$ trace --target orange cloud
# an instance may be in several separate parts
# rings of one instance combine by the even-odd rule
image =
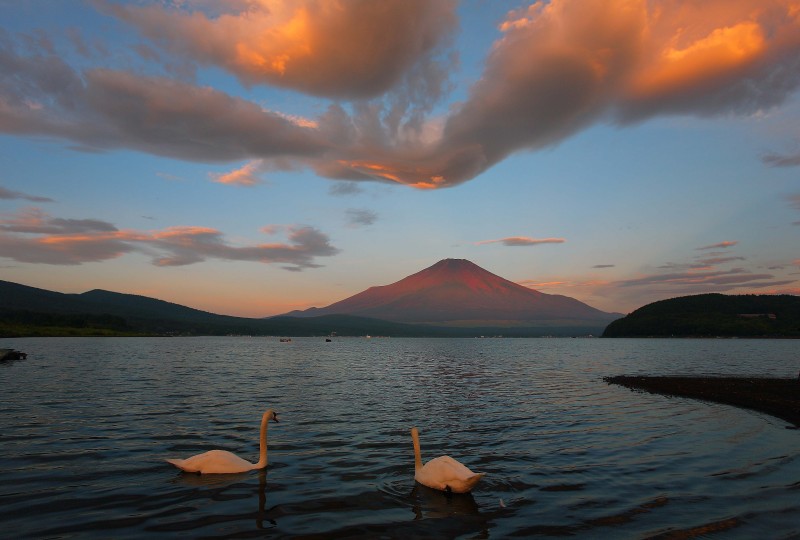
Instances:
[[[798,49],[800,45],[800,19],[796,0],[765,0],[757,2],[746,0],[710,0],[700,3],[677,0],[664,0],[650,9],[637,68],[632,71],[622,97],[623,116],[637,118],[651,115],[655,112],[681,111],[708,114],[729,110],[750,111],[780,103],[786,96],[787,85],[796,86]]]
[[[311,94],[336,97],[371,97],[388,90],[416,63],[430,57],[456,28],[455,3],[451,0],[380,0],[254,0],[244,3],[232,0],[218,0],[216,8],[224,12],[215,17],[199,11],[171,10],[155,5],[145,7],[113,5],[106,7],[114,14],[137,27],[146,36],[198,61],[223,67],[248,84],[263,83],[297,89]]]
[[[669,46],[664,49],[652,66],[648,66],[635,76],[629,86],[629,91],[634,99],[646,98],[669,93],[717,79],[756,60],[766,51],[767,43],[762,29],[756,22],[748,21],[729,27],[715,29],[707,36],[696,41],[684,48],[679,49]]]
[[[211,173],[213,181],[224,184],[246,186],[252,186],[260,182],[260,179],[256,176],[262,166],[262,160],[253,160],[240,168],[226,173]]]
[[[545,282],[529,280],[524,280],[517,283],[519,284],[532,289],[544,289],[552,287],[558,287],[567,285],[570,282],[562,281],[551,281]]]
[[[178,80],[107,69],[76,70],[49,49],[29,44],[17,47],[12,39],[0,40],[0,133],[63,138],[88,149],[127,148],[199,162],[250,162],[239,169],[213,177],[219,182],[248,186],[258,181],[257,172],[303,166],[329,179],[390,181],[426,190],[454,186],[473,178],[517,151],[533,151],[552,146],[599,121],[635,122],[664,114],[718,115],[751,114],[780,105],[800,87],[800,4],[793,0],[551,0],[512,12],[500,26],[503,35],[491,46],[481,78],[441,117],[430,117],[447,86],[450,65],[440,58],[456,23],[454,2],[419,0],[222,0],[212,3],[172,3],[206,9],[102,3],[106,10],[139,28],[142,34],[180,56],[226,69],[248,84],[270,84],[321,96],[356,100],[348,104],[332,104],[316,119],[299,118],[272,111],[250,101]],[[769,165],[796,166],[797,156],[764,156]]]

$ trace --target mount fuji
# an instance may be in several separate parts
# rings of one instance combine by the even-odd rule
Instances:
[[[603,326],[624,315],[604,312],[570,297],[543,293],[512,282],[494,274],[465,259],[444,259],[429,267],[392,284],[372,287],[355,295],[325,307],[287,313],[290,317],[314,317],[324,315],[343,314],[380,319],[396,322],[445,326],[476,327],[480,326],[511,327],[533,326],[542,327],[587,326]]]

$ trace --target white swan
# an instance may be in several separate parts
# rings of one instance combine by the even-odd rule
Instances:
[[[456,460],[446,455],[435,458],[422,465],[420,450],[418,430],[415,426],[411,431],[414,448],[415,460],[415,480],[421,484],[434,489],[462,493],[468,493],[486,473],[475,473]]]
[[[260,431],[260,450],[259,461],[254,464],[239,457],[229,451],[221,450],[213,450],[184,459],[167,459],[166,461],[187,472],[194,472],[204,474],[240,473],[256,469],[264,469],[267,465],[267,427],[269,419],[278,422],[277,414],[272,409],[268,409],[262,416]]]

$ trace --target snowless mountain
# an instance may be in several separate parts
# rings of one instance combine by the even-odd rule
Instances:
[[[347,314],[398,322],[432,324],[444,326],[527,326],[550,327],[607,324],[623,315],[603,312],[568,296],[546,294],[517,284],[493,274],[465,259],[445,259],[421,271],[389,285],[372,287],[360,293],[325,307],[292,312],[285,315],[296,317],[310,317],[334,314]]]

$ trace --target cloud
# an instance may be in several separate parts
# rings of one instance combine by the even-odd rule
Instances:
[[[155,266],[179,266],[197,263],[210,259],[288,264],[287,269],[296,270],[319,267],[315,262],[317,257],[332,256],[340,251],[330,244],[328,236],[311,226],[290,226],[282,228],[287,237],[287,242],[239,246],[228,243],[220,231],[204,227],[182,226],[153,231],[120,230],[110,223],[91,219],[73,219],[53,218],[36,209],[30,209],[15,215],[0,218],[0,256],[22,262],[61,265],[76,265],[113,259],[127,253],[138,252],[150,255]]]
[[[262,164],[261,160],[254,160],[247,163],[240,168],[226,173],[210,173],[213,181],[223,184],[245,186],[254,186],[262,181],[257,175]]]
[[[373,211],[365,209],[348,209],[346,212],[348,220],[349,226],[368,226],[373,224],[378,220],[378,215]]]
[[[393,88],[414,65],[429,61],[457,26],[454,1],[402,0],[345,0],[341,1],[323,0],[252,1],[222,0],[216,6],[218,13],[208,14],[198,10],[170,9],[157,5],[143,6],[105,4],[105,9],[139,29],[143,35],[173,51],[207,65],[219,66],[238,77],[245,85],[266,84],[299,90],[313,95],[340,98],[365,98],[377,96]]]
[[[789,167],[800,166],[800,153],[795,154],[766,154],[762,156],[762,162],[771,167]]]
[[[612,268],[616,266],[612,264],[597,264],[599,265],[595,265],[591,268],[599,269]]]
[[[331,184],[329,190],[329,194],[335,196],[342,196],[353,195],[363,193],[363,189],[357,182],[349,181],[342,181]]]
[[[561,238],[548,238],[538,239],[521,236],[514,237],[509,237],[498,239],[475,242],[475,245],[482,245],[496,243],[501,243],[505,246],[513,247],[524,246],[533,246],[543,244],[552,244],[563,243],[566,241]]]
[[[559,287],[569,285],[569,282],[563,281],[550,281],[546,282],[531,280],[523,280],[516,283],[525,287],[537,290],[541,289],[545,289],[553,287]]]
[[[73,219],[51,218],[38,208],[27,208],[8,218],[0,218],[0,231],[19,233],[26,233],[50,235],[65,235],[81,233],[104,232],[110,232],[117,231],[116,227],[110,223],[98,220],[88,219],[77,220]]]
[[[787,200],[789,201],[792,208],[800,210],[800,194],[795,194],[787,196]]]
[[[800,14],[795,0],[708,0],[701,3],[684,0],[550,0],[510,12],[500,26],[502,34],[489,51],[482,75],[444,115],[432,116],[433,107],[449,87],[449,68],[457,58],[443,54],[456,24],[454,3],[416,0],[330,2],[321,0],[276,1],[232,0],[193,10],[103,3],[104,10],[136,26],[151,42],[174,54],[226,69],[248,84],[267,84],[353,102],[331,104],[317,119],[299,119],[222,92],[177,80],[97,67],[80,72],[66,63],[46,39],[30,40],[22,54],[11,39],[0,39],[0,132],[26,136],[46,136],[67,140],[86,150],[125,148],[197,162],[238,162],[260,159],[263,167],[303,167],[335,180],[377,180],[427,189],[451,187],[471,179],[515,152],[545,149],[598,122],[613,122],[624,126],[661,115],[751,115],[780,105],[800,87]]]
[[[701,247],[695,249],[699,250],[726,249],[734,246],[738,244],[738,241],[724,241],[718,243]]]
[[[20,199],[29,201],[34,202],[54,202],[53,199],[45,197],[31,195],[21,192],[9,190],[0,186],[0,199],[5,199],[9,200]]]
[[[745,257],[737,256],[730,256],[728,257],[710,257],[706,258],[698,259],[698,263],[703,266],[715,266],[726,263],[736,261],[743,261],[747,259]]]
[[[619,281],[615,284],[621,287],[654,287],[667,285],[671,287],[680,286],[688,286],[695,288],[708,289],[713,286],[715,290],[736,288],[742,286],[753,288],[787,284],[794,281],[769,281],[774,279],[774,275],[765,273],[755,274],[739,268],[723,271],[707,271],[672,273],[648,275],[632,279]]]
[[[255,157],[284,159],[320,154],[330,147],[316,129],[302,127],[278,114],[266,111],[260,106],[213,89],[161,77],[145,77],[118,70],[94,69],[79,74],[56,56],[40,53],[22,57],[7,41],[0,39],[0,132],[29,136],[40,135],[53,136],[73,141],[90,150],[129,148],[157,155],[201,162],[238,161]]]

